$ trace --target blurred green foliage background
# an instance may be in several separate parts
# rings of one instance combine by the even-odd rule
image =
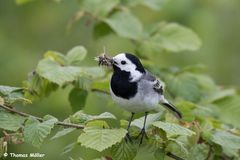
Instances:
[[[93,39],[91,21],[82,20],[74,23],[70,30],[67,30],[67,25],[69,21],[79,9],[79,3],[75,0],[61,1],[59,4],[54,1],[44,0],[36,0],[35,2],[20,6],[16,5],[15,1],[11,0],[0,0],[0,85],[21,86],[23,81],[27,78],[27,73],[32,72],[45,51],[50,50],[56,50],[64,53],[75,45],[84,45],[88,50],[88,56],[85,62],[88,65],[96,65],[92,58],[102,52],[104,45],[107,49],[107,51],[114,55],[120,52],[133,52],[133,46],[131,42],[112,34],[97,40]],[[142,6],[134,7],[133,11],[146,25],[151,22],[156,22],[164,20],[170,22],[177,22],[186,26],[192,29],[199,35],[203,42],[200,50],[189,53],[185,52],[179,53],[162,53],[158,58],[159,64],[164,67],[175,66],[181,67],[193,64],[203,64],[207,66],[209,74],[221,85],[230,85],[240,86],[240,76],[239,72],[240,64],[240,0],[170,0],[170,2],[163,6],[161,12],[156,12]],[[68,116],[71,112],[70,104],[67,99],[69,87],[64,90],[59,90],[48,98],[33,105],[21,106],[21,109],[39,116],[50,114],[62,119]],[[68,136],[68,138],[61,139],[54,141],[47,141],[39,150],[27,144],[10,146],[9,151],[19,153],[24,153],[35,152],[46,153],[46,159],[66,159],[68,156],[61,156],[59,153],[65,145],[69,144],[75,140]],[[104,108],[98,108],[99,102],[103,107],[105,103],[101,97],[94,95],[90,95],[85,108],[86,112],[91,113],[100,113],[104,111],[108,111],[114,114],[123,111],[116,107],[113,108],[108,105]],[[80,154],[78,149],[74,149],[72,156],[82,154],[87,154],[83,147]],[[123,118],[128,117],[129,113],[124,112],[116,115]]]

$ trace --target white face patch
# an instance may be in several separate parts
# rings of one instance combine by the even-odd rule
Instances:
[[[130,72],[131,77],[130,81],[133,82],[139,80],[143,74],[139,71],[135,69],[137,68],[135,64],[134,64],[126,57],[125,53],[121,53],[112,58],[114,59],[113,60],[117,63],[115,65],[123,71]]]

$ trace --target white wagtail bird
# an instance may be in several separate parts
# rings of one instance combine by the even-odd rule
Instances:
[[[126,110],[132,113],[127,128],[128,132],[135,113],[140,112],[145,112],[145,115],[143,127],[140,133],[141,137],[140,143],[141,145],[144,135],[146,136],[145,130],[145,126],[148,112],[152,110],[156,109],[159,103],[161,104],[178,118],[182,118],[182,115],[180,111],[164,97],[164,87],[163,83],[148,71],[144,68],[140,61],[135,55],[127,53],[121,53],[111,58],[111,59],[105,56],[105,58],[102,57],[102,62],[99,56],[99,63],[109,65],[110,61],[113,67],[113,73],[110,84],[110,92],[113,99],[120,106]],[[129,132],[126,136],[130,139]]]

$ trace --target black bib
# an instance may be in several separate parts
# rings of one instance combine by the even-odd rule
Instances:
[[[114,94],[119,97],[126,99],[130,99],[130,98],[135,96],[137,92],[137,83],[135,82],[129,82],[130,76],[130,72],[122,71],[120,69],[116,69],[115,67],[115,70],[112,76],[111,81],[111,88]]]

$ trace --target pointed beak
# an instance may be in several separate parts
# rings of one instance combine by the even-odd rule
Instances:
[[[108,66],[111,66],[115,64],[115,60],[114,62],[113,58],[109,58],[107,61]]]
[[[114,64],[114,61],[112,57],[109,61],[111,64]]]
[[[112,65],[115,65],[116,67],[117,63],[114,59],[114,57],[112,57],[111,61]]]

